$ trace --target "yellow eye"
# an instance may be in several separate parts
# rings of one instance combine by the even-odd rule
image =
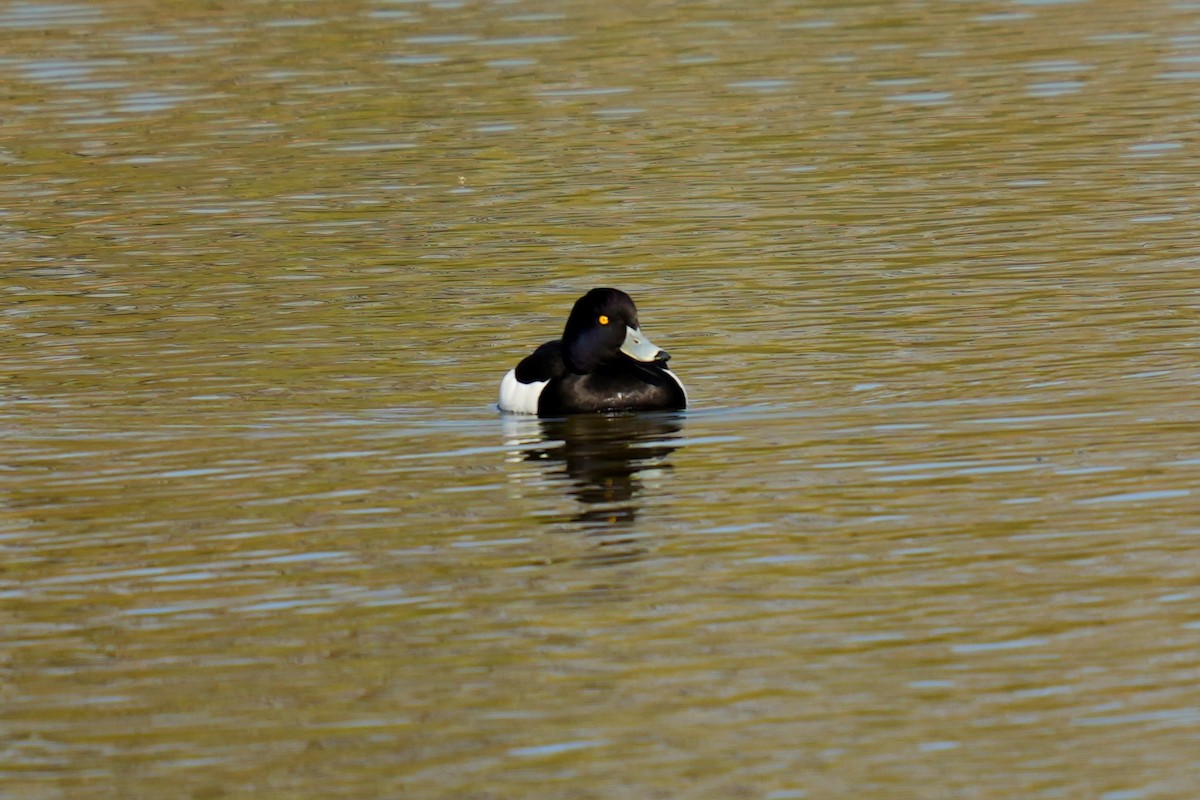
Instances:
[[[610,322],[608,316],[604,315],[600,315],[598,320],[601,325],[606,325]]]

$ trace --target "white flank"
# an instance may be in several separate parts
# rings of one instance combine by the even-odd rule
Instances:
[[[687,391],[682,382],[676,374],[669,369],[663,369],[677,384],[684,395],[685,403],[690,406],[690,402],[688,398]]]
[[[504,411],[536,415],[538,411],[538,400],[542,391],[549,381],[522,383],[516,378],[515,369],[511,369],[503,378],[500,386],[499,401],[499,408]]]

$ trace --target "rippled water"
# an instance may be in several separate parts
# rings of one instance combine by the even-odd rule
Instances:
[[[1073,2],[702,3],[332,2],[192,5],[0,2],[0,250],[4,265],[0,314],[0,609],[0,795],[7,797],[749,797],[1191,798],[1200,779],[1200,654],[1195,242],[1200,9],[1195,3]],[[534,346],[556,335],[574,298],[596,284],[629,290],[648,334],[671,353],[694,403],[686,413],[549,420],[502,417],[493,407],[499,376]]]

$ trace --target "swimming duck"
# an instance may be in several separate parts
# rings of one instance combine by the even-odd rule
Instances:
[[[505,375],[500,386],[499,406],[501,410],[549,417],[577,413],[684,409],[687,404],[687,393],[678,377],[664,366],[670,355],[657,347],[640,331],[636,308],[630,296],[615,288],[595,288],[577,300],[566,323],[561,339],[544,343]]]

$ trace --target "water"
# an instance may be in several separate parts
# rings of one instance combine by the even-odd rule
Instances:
[[[637,9],[588,3],[330,2],[153,8],[115,0],[88,4],[0,3],[1,157],[1,502],[0,793],[7,797],[902,797],[1191,798],[1200,775],[1197,544],[1195,186],[1200,17],[1194,4],[1105,2],[659,4]],[[686,413],[550,421],[504,418],[493,408],[499,377],[531,348],[557,334],[574,298],[596,284],[630,291],[648,335],[669,351],[694,403]]]

